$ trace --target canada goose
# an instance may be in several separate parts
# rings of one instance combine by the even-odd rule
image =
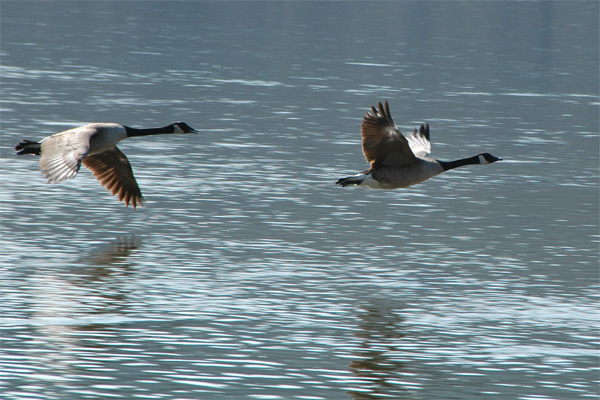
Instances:
[[[489,164],[502,159],[487,153],[483,153],[472,157],[446,162],[425,157],[430,151],[430,136],[428,124],[422,125],[419,130],[415,129],[411,134],[404,136],[393,122],[386,99],[384,107],[380,101],[377,109],[372,106],[372,113],[368,112],[364,118],[361,126],[362,146],[364,156],[371,165],[369,169],[357,175],[339,179],[336,183],[343,187],[350,185],[364,186],[375,189],[393,189],[407,187],[424,181],[445,171],[466,165],[475,164]]]
[[[124,201],[126,206],[132,205],[135,210],[137,205],[142,206],[144,200],[127,157],[116,147],[117,143],[126,138],[130,137],[160,134],[174,134],[199,133],[184,122],[177,122],[166,126],[158,128],[138,129],[114,123],[94,123],[67,130],[47,137],[38,142],[25,140],[17,144],[15,148],[19,155],[29,154],[41,156],[39,163],[41,171],[50,183],[57,183],[76,176],[82,163],[87,167],[106,189],[110,190],[113,195],[118,194],[119,201]]]

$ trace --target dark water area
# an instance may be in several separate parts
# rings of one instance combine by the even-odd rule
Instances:
[[[596,399],[599,394],[598,298],[599,146],[599,2],[49,2],[0,2],[0,99],[1,103],[0,172],[1,247],[0,260],[0,391],[5,399],[424,399]],[[75,179],[54,186],[46,183],[35,158],[14,156],[13,146],[22,138],[37,139],[88,122],[116,122],[135,127],[161,126],[181,119],[202,132],[198,135],[131,138],[118,145],[128,156],[147,203],[135,211],[122,205],[83,168]],[[389,191],[337,187],[334,181],[367,168],[360,146],[360,122],[368,107],[387,98],[395,121],[404,133],[427,121],[431,126],[432,156],[447,161],[487,151],[505,159],[500,163],[453,170],[411,188]]]

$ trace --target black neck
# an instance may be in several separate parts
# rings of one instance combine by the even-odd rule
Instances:
[[[174,133],[174,125],[167,125],[167,126],[156,128],[150,128],[140,129],[123,126],[126,130],[128,137],[153,135],[160,134],[167,134]]]
[[[480,161],[479,156],[475,156],[467,158],[446,162],[437,160],[445,171],[467,165],[478,164],[480,164]]]

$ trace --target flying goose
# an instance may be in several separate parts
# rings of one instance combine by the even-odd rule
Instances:
[[[386,99],[384,107],[380,101],[377,109],[373,106],[363,119],[361,127],[362,145],[363,153],[366,159],[371,165],[369,169],[356,175],[339,179],[336,183],[343,187],[350,185],[364,186],[375,189],[389,189],[404,188],[424,181],[443,172],[459,167],[472,164],[489,164],[502,159],[485,152],[472,157],[447,162],[425,157],[431,151],[429,125],[421,125],[419,130],[416,129],[405,137],[393,122]]]
[[[118,195],[119,200],[124,202],[126,206],[132,205],[134,209],[138,206],[142,206],[144,200],[127,157],[115,146],[118,142],[129,137],[153,135],[158,134],[174,134],[199,133],[184,122],[177,122],[166,126],[158,128],[137,129],[115,123],[94,123],[67,130],[47,137],[38,142],[25,140],[17,144],[15,148],[19,155],[31,154],[41,156],[39,162],[41,171],[50,183],[57,183],[76,176],[82,163],[89,169],[100,183],[114,195]]]

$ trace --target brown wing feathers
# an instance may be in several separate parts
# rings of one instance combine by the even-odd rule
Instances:
[[[91,170],[95,178],[107,189],[114,195],[118,195],[119,200],[124,202],[127,206],[132,205],[134,209],[138,206],[143,206],[143,198],[139,187],[134,177],[131,166],[126,156],[116,146],[114,148],[99,154],[87,157],[83,159],[84,166]]]
[[[414,162],[416,158],[410,148],[407,140],[401,133],[396,126],[392,118],[387,100],[384,104],[378,102],[378,109],[372,106],[371,111],[366,113],[361,126],[362,144],[363,152],[367,162],[371,163],[371,168],[381,165],[401,165]]]

